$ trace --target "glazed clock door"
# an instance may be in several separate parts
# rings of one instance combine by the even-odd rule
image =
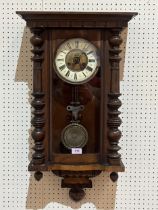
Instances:
[[[64,154],[71,154],[73,148],[78,148],[82,149],[81,161],[86,159],[85,155],[91,153],[94,162],[98,161],[98,154],[100,150],[100,137],[101,139],[100,131],[101,119],[102,119],[100,111],[101,109],[101,77],[100,58],[101,50],[100,52],[101,40],[101,32],[96,30],[88,30],[76,31],[75,30],[67,31],[57,30],[53,32],[51,45],[52,47],[50,64],[51,74],[52,88],[50,97],[52,98],[52,122],[52,141],[50,146],[53,152],[52,160],[55,161],[57,154],[63,153]],[[70,163],[78,156],[74,156],[74,158],[67,161]]]

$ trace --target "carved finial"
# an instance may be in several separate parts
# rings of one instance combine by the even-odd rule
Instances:
[[[42,179],[43,175],[43,173],[39,171],[38,171],[34,173],[34,176],[37,181],[40,181]]]
[[[118,179],[118,173],[114,172],[113,171],[110,175],[110,179],[114,182],[116,182]]]
[[[45,124],[44,113],[44,108],[45,104],[44,97],[45,95],[42,90],[43,90],[42,85],[43,87],[42,80],[42,73],[43,53],[43,45],[44,41],[42,36],[43,30],[43,28],[31,28],[31,33],[32,31],[33,35],[30,40],[33,46],[33,50],[32,51],[33,55],[32,59],[33,63],[33,73],[34,77],[33,90],[32,96],[33,94],[34,98],[31,104],[34,109],[33,112],[34,115],[31,122],[34,127],[34,129],[32,132],[32,136],[34,140],[35,146],[34,144],[33,150],[35,151],[32,157],[32,165],[39,165],[43,164],[45,160],[44,145],[45,132],[44,128]],[[38,172],[35,173],[35,177],[37,180],[41,178],[41,172],[36,171]]]
[[[75,186],[75,187],[70,189],[69,194],[70,198],[75,201],[77,202],[83,199],[85,195],[85,193],[83,189],[79,187]]]
[[[122,51],[118,48],[122,42],[122,40],[119,34],[121,29],[120,28],[116,28],[111,30],[111,36],[109,39],[109,43],[110,47],[109,52],[109,60],[111,72],[111,84],[110,91],[108,95],[108,121],[107,123],[109,128],[108,133],[109,144],[108,151],[108,157],[111,164],[115,161],[116,164],[118,164],[120,160],[120,156],[121,156],[118,152],[120,149],[119,145],[118,147],[118,142],[121,137],[121,132],[118,128],[121,124],[121,120],[119,116],[120,115],[120,111],[118,110],[122,104],[119,98],[120,94],[119,80],[119,63],[121,59],[118,54]]]

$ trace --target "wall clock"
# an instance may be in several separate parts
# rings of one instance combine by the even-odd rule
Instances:
[[[120,150],[118,143],[121,136],[121,132],[118,128],[121,124],[119,107],[121,106],[119,84],[119,63],[121,59],[119,55],[121,51],[119,47],[122,41],[119,33],[126,27],[128,22],[137,13],[94,13],[50,12],[36,12],[22,11],[17,13],[26,21],[28,26],[33,34],[31,41],[33,47],[32,51],[33,55],[32,59],[33,63],[33,98],[32,105],[34,109],[32,123],[34,127],[32,134],[35,143],[33,156],[29,166],[29,171],[35,171],[35,177],[38,181],[42,178],[42,171],[51,171],[58,176],[62,177],[61,187],[70,188],[69,194],[72,199],[76,201],[82,199],[85,193],[83,188],[92,188],[92,183],[91,178],[99,175],[102,171],[109,172],[111,180],[116,181],[118,176],[116,173],[124,171],[124,166],[121,160],[121,156],[118,151]]]

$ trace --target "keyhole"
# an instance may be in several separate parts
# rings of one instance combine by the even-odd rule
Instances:
[[[67,110],[70,111],[71,109],[71,107],[69,106],[67,106]]]

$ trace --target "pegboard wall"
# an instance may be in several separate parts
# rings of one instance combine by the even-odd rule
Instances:
[[[1,88],[0,113],[1,118],[0,129],[0,148],[1,152],[0,171],[1,176],[0,185],[1,200],[0,210],[50,209],[69,210],[73,209],[114,210],[158,210],[158,155],[156,142],[158,138],[158,29],[158,0],[48,0],[1,0],[0,3],[0,62],[0,84]],[[68,189],[60,189],[60,179],[51,173],[44,173],[44,178],[39,182],[35,181],[33,175],[27,169],[31,153],[31,149],[33,142],[30,135],[31,129],[30,121],[31,119],[31,109],[30,105],[32,85],[32,65],[30,59],[31,55],[30,51],[31,47],[29,40],[31,35],[29,30],[25,26],[25,22],[14,13],[19,10],[78,11],[130,11],[134,11],[140,13],[129,24],[123,80],[121,83],[122,100],[123,106],[121,107],[123,123],[121,127],[123,134],[120,144],[122,148],[121,152],[126,169],[126,173],[120,173],[117,184],[113,184],[109,178],[109,174],[103,173],[93,180],[94,189],[86,189],[86,195],[85,199],[77,204],[70,200],[68,196]]]

